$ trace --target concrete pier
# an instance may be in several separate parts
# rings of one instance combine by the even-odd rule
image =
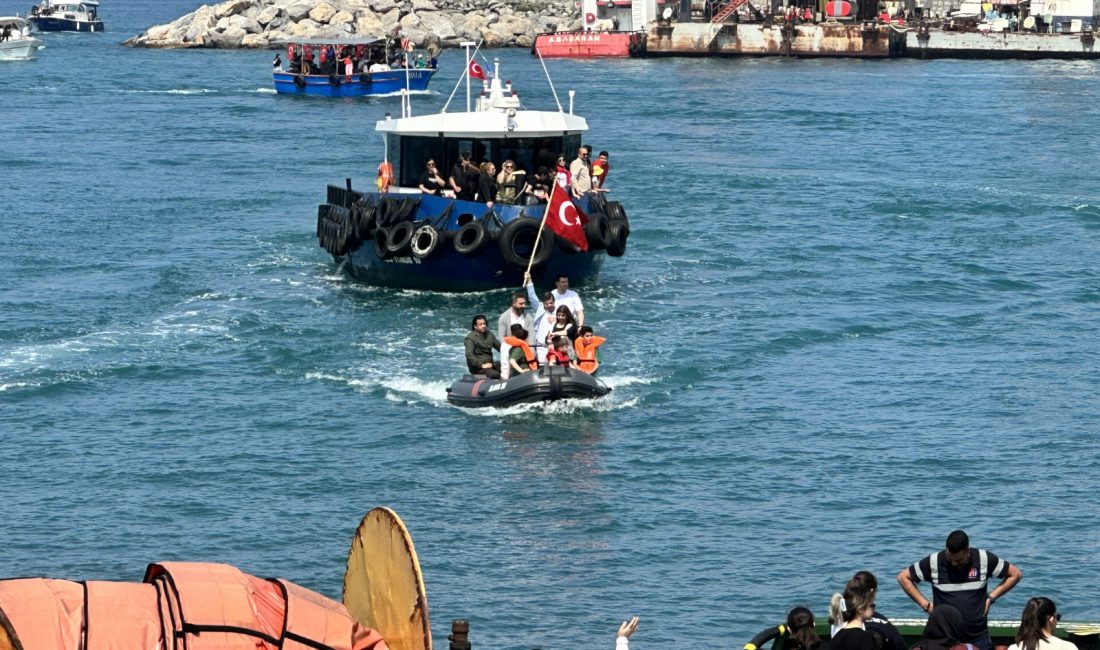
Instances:
[[[908,42],[905,30],[889,25],[865,25],[846,23],[723,23],[695,22],[683,23],[658,21],[651,24],[647,36],[645,56],[767,56],[885,58],[905,56]]]

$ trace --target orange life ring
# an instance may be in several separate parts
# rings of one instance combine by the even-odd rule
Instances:
[[[376,184],[380,192],[387,192],[390,187],[392,186],[394,177],[392,165],[386,161],[382,161],[378,167],[378,175]]]

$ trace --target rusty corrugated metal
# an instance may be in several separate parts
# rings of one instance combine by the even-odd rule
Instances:
[[[766,24],[760,23],[665,23],[658,21],[649,27],[645,56],[735,56],[739,55],[760,56],[831,57],[885,58],[905,55],[906,31],[887,25],[864,26],[857,24],[827,23]]]

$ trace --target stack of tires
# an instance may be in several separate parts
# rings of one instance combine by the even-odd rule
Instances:
[[[620,257],[625,254],[630,230],[628,218],[620,203],[616,201],[608,201],[601,195],[594,195],[590,202],[590,212],[585,229],[590,250],[606,250],[611,257]]]

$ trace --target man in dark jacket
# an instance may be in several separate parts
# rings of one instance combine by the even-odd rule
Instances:
[[[500,349],[501,345],[496,336],[488,329],[486,316],[479,314],[473,318],[471,330],[466,336],[464,341],[466,362],[470,373],[484,375],[492,379],[497,379],[501,377],[500,364],[493,359],[493,351]]]

